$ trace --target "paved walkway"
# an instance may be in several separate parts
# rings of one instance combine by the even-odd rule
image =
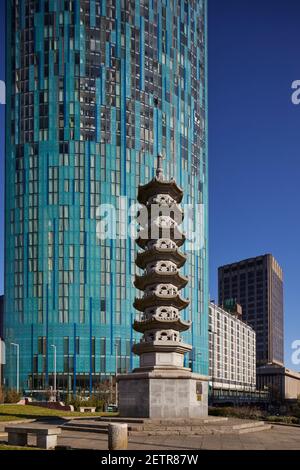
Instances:
[[[300,450],[300,428],[280,426],[274,426],[274,428],[265,432],[252,433],[239,435],[235,434],[208,435],[198,436],[131,436],[129,439],[129,450],[233,450]],[[64,430],[61,437],[57,440],[59,445],[66,445],[80,449],[84,449],[107,450],[107,436],[103,434],[75,432]]]
[[[247,434],[230,433],[220,434],[210,434],[204,431],[203,435],[171,435],[171,430],[168,435],[153,436],[141,435],[133,435],[129,437],[129,450],[238,450],[300,450],[300,427],[294,427],[274,425],[272,429],[264,432],[254,432]],[[62,429],[62,435],[58,437],[58,445],[69,446],[76,449],[84,449],[107,450],[107,435],[91,432],[85,432]],[[4,429],[5,423],[1,423],[0,430],[0,441],[6,441],[7,435],[2,434]],[[52,419],[50,426],[62,425],[62,419],[55,423]],[[28,444],[35,445],[35,438],[30,436]]]

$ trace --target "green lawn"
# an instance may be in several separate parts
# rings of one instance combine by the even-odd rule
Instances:
[[[0,444],[0,451],[5,450],[3,451],[8,450],[19,451],[26,450],[24,451],[31,450],[41,450],[35,447],[17,446],[13,446],[2,444]]]
[[[0,422],[20,420],[21,419],[35,419],[41,417],[65,417],[92,416],[96,417],[103,416],[116,416],[118,413],[90,413],[70,412],[54,410],[41,407],[32,406],[28,405],[0,405]]]

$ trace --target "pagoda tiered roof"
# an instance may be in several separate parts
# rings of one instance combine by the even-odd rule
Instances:
[[[171,306],[176,308],[180,310],[187,308],[190,302],[189,300],[185,299],[179,294],[175,294],[168,296],[163,295],[159,295],[152,291],[151,295],[145,296],[141,298],[136,298],[133,305],[136,309],[142,312],[147,308],[152,307],[167,306]]]
[[[155,195],[160,194],[167,194],[171,196],[177,203],[181,203],[183,196],[183,190],[179,187],[174,179],[166,180],[161,179],[156,176],[151,181],[144,185],[140,185],[138,189],[138,194],[137,199],[140,204],[146,205],[149,199]]]
[[[170,261],[174,262],[179,268],[183,266],[187,260],[187,256],[183,253],[177,248],[176,249],[172,248],[163,248],[153,247],[145,251],[137,253],[136,260],[136,264],[140,269],[145,269],[148,263],[155,260]]]
[[[162,231],[168,231],[168,234],[169,238],[173,240],[179,247],[183,245],[185,243],[186,239],[186,238],[183,232],[176,226],[173,228],[162,228]],[[149,240],[155,240],[151,238],[152,234],[159,229],[157,225],[152,229],[151,227],[144,229],[139,232],[143,235],[139,237],[138,237],[136,241],[137,244],[140,248],[145,249],[147,244],[148,244]]]
[[[133,326],[134,330],[138,332],[143,333],[148,330],[157,329],[161,329],[163,323],[166,329],[173,329],[181,332],[186,331],[191,327],[191,322],[182,320],[181,318],[168,320],[164,320],[158,319],[154,316],[149,319],[141,321],[139,320],[135,320]]]
[[[146,273],[140,277],[136,275],[134,283],[135,287],[141,290],[145,290],[146,287],[150,285],[161,283],[171,284],[180,289],[184,288],[188,282],[188,278],[178,272],[174,273],[175,272],[162,272],[164,273],[156,272],[152,272],[150,273]]]

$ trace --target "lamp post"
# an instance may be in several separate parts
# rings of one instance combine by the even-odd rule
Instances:
[[[115,402],[117,408],[118,406],[118,385],[117,381],[118,365],[118,343],[116,340],[115,345]]]
[[[51,347],[53,348],[54,354],[54,387],[55,401],[57,401],[57,366],[56,368],[57,364],[56,349],[56,345],[52,344]]]
[[[113,397],[113,386],[112,375],[109,376],[110,393],[110,402],[108,403],[112,403]]]
[[[214,388],[215,380],[215,337],[217,334],[214,330],[213,332],[214,326],[213,324],[213,327],[210,332],[212,333],[212,353],[213,351],[212,358],[212,401],[214,402],[215,392]]]
[[[10,344],[15,347],[16,347],[17,357],[17,361],[16,378],[16,387],[18,394],[19,392],[19,348],[19,344],[12,342]]]

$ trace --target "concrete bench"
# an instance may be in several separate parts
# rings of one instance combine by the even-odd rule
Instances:
[[[37,436],[37,447],[44,449],[51,449],[56,447],[57,443],[57,436],[61,434],[61,428],[49,428],[46,426],[31,426],[20,425],[16,426],[6,426],[4,431],[8,433],[8,444],[15,446],[27,446],[27,438],[29,434],[33,434]]]
[[[95,413],[96,409],[96,407],[80,407],[80,412],[83,413],[88,412]]]

